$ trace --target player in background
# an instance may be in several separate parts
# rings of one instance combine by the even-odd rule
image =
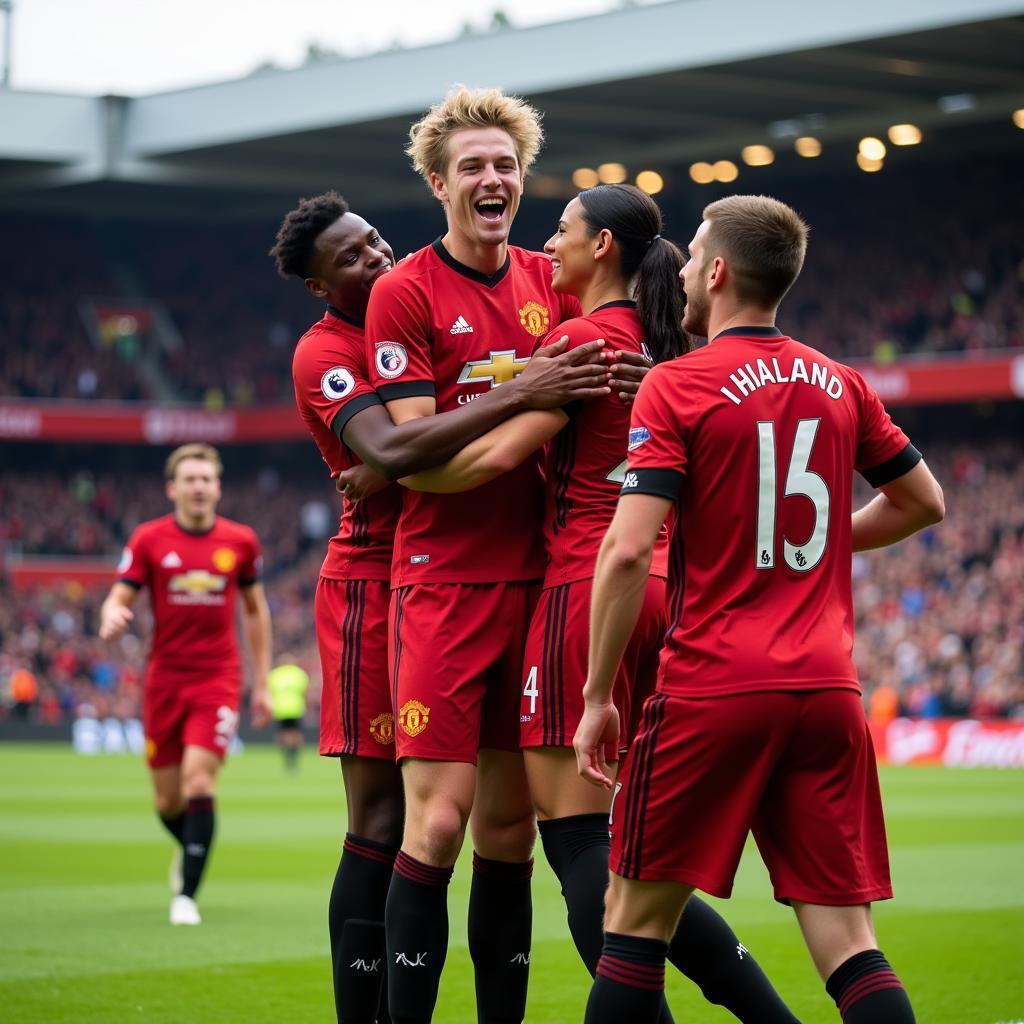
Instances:
[[[587,1024],[658,1019],[666,949],[682,909],[695,887],[727,898],[748,832],[752,830],[771,877],[776,900],[791,903],[816,967],[846,1024],[909,1024],[915,1017],[901,983],[877,947],[869,904],[892,896],[876,767],[853,662],[852,551],[893,543],[943,518],[942,489],[861,375],[781,333],[775,325],[777,307],[803,265],[807,227],[792,209],[767,197],[733,196],[707,206],[682,275],[686,297],[685,329],[711,339],[708,346],[655,368],[642,387],[632,414],[633,446],[615,518],[602,545],[595,577],[586,708],[574,742],[582,776],[603,787],[614,785],[603,752],[620,730],[611,696],[617,667],[639,611],[657,536],[673,504],[676,512],[670,551],[669,635],[662,653],[657,692],[646,704],[615,802],[605,941],[586,1015]],[[852,476],[855,469],[882,492],[867,506],[852,513]]]
[[[172,886],[177,890],[170,906],[171,924],[196,926],[202,922],[195,900],[215,832],[215,796],[218,773],[236,730],[242,686],[242,665],[236,635],[236,595],[242,595],[242,624],[254,675],[251,703],[253,725],[258,728],[269,723],[271,712],[266,681],[271,659],[271,620],[260,576],[261,555],[258,538],[249,527],[215,514],[221,495],[222,462],[215,448],[199,443],[183,445],[171,453],[165,465],[166,492],[174,513],[140,524],[127,543],[118,567],[118,577],[101,608],[100,638],[110,640],[125,632],[134,618],[132,608],[141,587],[148,586],[155,625],[145,684],[143,713],[147,753],[158,816],[180,846],[180,883],[172,864]]]
[[[280,275],[300,278],[309,292],[327,305],[324,316],[299,340],[292,364],[297,405],[333,477],[359,478],[373,494],[364,501],[344,501],[338,533],[330,542],[317,587],[316,622],[323,677],[320,754],[339,757],[348,810],[348,829],[331,893],[329,915],[336,1009],[343,1024],[369,1024],[377,1016],[383,954],[384,906],[403,826],[402,778],[395,763],[394,724],[387,665],[387,627],[393,538],[401,499],[399,490],[369,471],[364,462],[391,478],[435,464],[514,412],[605,394],[608,374],[602,365],[589,363],[601,345],[557,357],[564,341],[546,350],[515,383],[448,414],[395,426],[368,381],[363,324],[371,288],[394,266],[394,253],[372,225],[352,211],[335,191],[303,200],[282,220],[272,252]],[[357,485],[354,481],[342,491],[351,496]]]
[[[295,655],[283,653],[277,658],[277,664],[268,675],[267,680],[272,712],[276,728],[276,741],[282,752],[285,770],[291,772],[297,771],[299,754],[303,745],[302,722],[306,707],[306,692],[310,682],[308,673],[296,663]]]
[[[629,409],[612,397],[515,417],[470,444],[445,465],[403,481],[408,487],[448,493],[477,487],[511,469],[548,440],[544,469],[546,495],[543,528],[546,562],[544,588],[532,618],[526,648],[519,721],[525,765],[545,853],[562,886],[571,935],[592,976],[602,948],[604,894],[608,884],[610,793],[590,785],[579,777],[571,742],[582,714],[588,650],[591,588],[598,548],[614,515],[630,444]],[[646,349],[658,365],[690,348],[681,324],[684,304],[678,276],[685,260],[677,247],[661,235],[662,215],[655,201],[632,185],[605,185],[586,190],[569,202],[545,250],[552,257],[554,290],[578,298],[583,315],[563,322],[554,333],[568,335],[570,348],[597,335],[613,348],[640,353]],[[724,1005],[742,1021],[795,1022],[752,956],[736,957],[741,942],[718,913],[697,897],[691,898],[669,950],[669,960],[700,986],[707,1000]],[[655,550],[639,616],[614,684],[613,697],[623,728],[618,745],[605,750],[611,775],[627,747],[643,701],[653,690],[666,620],[667,533],[663,531]],[[666,1006],[660,1020],[671,1020]]]

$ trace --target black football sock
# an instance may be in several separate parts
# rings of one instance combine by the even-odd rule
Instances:
[[[607,814],[592,813],[538,821],[538,826],[546,858],[559,881],[568,912],[568,924],[573,941],[588,972],[594,977],[604,938],[603,929],[604,898],[608,883],[610,842]],[[673,1017],[665,1004],[658,1019],[659,1024],[673,1024]]]
[[[331,893],[328,914],[336,1011],[338,1020],[348,1024],[374,1024],[379,994],[386,990],[384,963],[379,964],[377,971],[371,970],[374,960],[384,957],[383,923],[386,899],[397,849],[350,833],[346,837]]]
[[[183,835],[185,815],[185,811],[181,811],[173,816],[158,815],[161,823],[165,828],[180,845],[183,841]]]
[[[394,1024],[429,1024],[436,1001],[439,981],[447,952],[448,936],[447,890],[453,871],[453,867],[437,867],[423,863],[400,851],[396,858],[386,904],[387,979],[390,1014]]]
[[[545,856],[560,883],[568,914],[569,930],[575,945],[589,973],[594,976],[603,943],[604,898],[608,883],[608,870],[610,843],[607,814],[593,813],[539,821],[538,825]]]
[[[880,950],[874,949],[858,953],[846,960],[831,974],[826,983],[826,990],[836,1003],[844,1024],[914,1024],[915,1018],[908,996],[897,976]]]
[[[468,944],[474,968],[478,1018],[479,1024],[519,1024],[525,1016],[529,971],[532,925],[531,881],[533,862],[505,862],[486,859],[474,853],[468,920]]]
[[[721,1005],[746,1024],[798,1024],[797,1019],[782,1000],[757,962],[717,911],[694,894],[688,901],[669,947],[668,960],[699,987],[708,1002]]]
[[[657,1024],[664,1004],[665,959],[668,945],[658,940],[606,932],[602,952],[586,1009],[585,1024]]]
[[[214,797],[204,796],[190,798],[187,802],[182,831],[183,859],[182,872],[183,880],[182,895],[194,898],[206,866],[215,831]]]

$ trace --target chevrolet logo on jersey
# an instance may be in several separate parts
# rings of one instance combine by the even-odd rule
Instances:
[[[203,569],[197,569],[170,577],[168,588],[171,592],[195,594],[196,595],[223,592],[229,579],[225,576],[213,574]]]
[[[490,382],[492,388],[511,381],[524,370],[528,362],[528,358],[518,358],[514,349],[490,352],[489,358],[466,363],[458,379],[458,384],[468,384]]]

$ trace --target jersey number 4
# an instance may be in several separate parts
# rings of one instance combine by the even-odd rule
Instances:
[[[807,468],[820,423],[820,418],[799,420],[795,433],[785,485],[784,497],[800,495],[809,499],[814,507],[815,517],[810,537],[803,544],[795,545],[783,536],[783,557],[786,565],[798,572],[810,571],[820,562],[826,547],[830,509],[830,494],[826,483],[821,476]],[[757,524],[757,544],[754,563],[758,569],[773,569],[776,561],[776,514],[778,498],[775,427],[775,421],[761,421],[757,423],[759,463]]]

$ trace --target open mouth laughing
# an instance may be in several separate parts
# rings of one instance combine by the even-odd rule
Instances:
[[[500,220],[508,204],[506,199],[500,196],[488,196],[477,201],[474,205],[476,212],[485,219],[495,221]]]

